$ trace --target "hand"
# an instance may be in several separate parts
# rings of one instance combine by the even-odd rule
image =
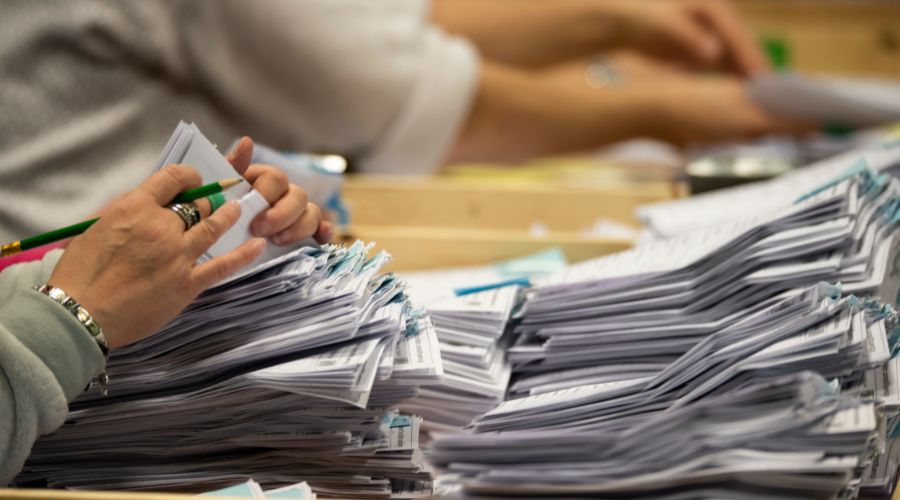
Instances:
[[[730,3],[724,0],[612,0],[607,7],[621,29],[620,37],[622,44],[637,49],[650,55],[684,63],[693,68],[726,70],[742,76],[751,76],[767,71],[769,65],[757,42],[740,20]]]
[[[72,240],[50,277],[49,284],[60,287],[89,311],[103,330],[111,350],[136,341],[158,330],[179,313],[202,291],[234,273],[257,258],[265,248],[265,239],[255,238],[229,253],[195,266],[195,262],[240,216],[240,205],[234,202],[228,203],[187,231],[178,215],[166,206],[178,193],[202,185],[201,175],[189,166],[172,165],[158,171],[133,191],[117,199],[104,209],[102,218],[84,233]],[[209,207],[204,203],[197,204],[208,213]]]
[[[642,88],[646,99],[653,103],[650,130],[652,136],[677,145],[685,145],[696,142],[711,142],[736,140],[777,133],[796,135],[814,132],[817,128],[816,124],[772,115],[753,103],[747,95],[743,83],[733,78],[708,77],[685,80],[676,80],[653,89]],[[615,93],[616,89],[609,89],[608,93]]]
[[[240,140],[232,153],[226,157],[237,172],[246,178],[251,185],[273,206],[262,213],[254,220],[251,229],[255,236],[270,238],[275,245],[287,245],[295,243],[312,236],[320,243],[329,242],[333,236],[333,227],[331,223],[323,220],[322,210],[315,204],[308,202],[308,197],[305,191],[297,185],[291,183],[286,175],[276,167],[265,165],[250,165],[253,152],[253,142],[249,137],[245,137]]]

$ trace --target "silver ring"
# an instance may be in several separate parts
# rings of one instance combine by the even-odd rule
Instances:
[[[201,214],[195,203],[191,202],[187,203],[173,203],[166,206],[175,212],[183,221],[186,231],[201,221]]]
[[[585,82],[589,87],[597,89],[614,86],[622,80],[621,75],[611,63],[601,58],[597,58],[585,68],[584,75]]]

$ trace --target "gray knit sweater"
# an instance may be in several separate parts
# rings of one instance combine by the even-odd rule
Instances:
[[[62,253],[56,249],[39,262],[14,265],[0,272],[0,487],[9,483],[21,468],[38,436],[52,432],[64,422],[67,414],[67,402],[81,392],[90,380],[103,369],[104,361],[101,351],[84,327],[63,307],[32,288],[44,284]]]
[[[429,24],[429,1],[417,0],[5,0],[0,21],[0,241],[11,240],[79,220],[147,177],[178,120],[195,121],[207,137],[224,147],[240,135],[248,135],[265,144],[282,149],[332,151],[353,157],[362,170],[382,172],[427,172],[440,160],[465,115],[477,77],[477,55],[467,42],[446,36]]]

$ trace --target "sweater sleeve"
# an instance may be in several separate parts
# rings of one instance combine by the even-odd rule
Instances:
[[[430,3],[425,0],[271,0],[266,2],[227,0],[216,2],[186,2],[173,24],[184,23],[174,32],[180,42],[169,60],[190,82],[198,82],[225,110],[238,117],[248,130],[276,130],[284,134],[284,145],[277,146],[336,152],[351,156],[363,171],[396,174],[430,173],[444,158],[468,113],[478,80],[479,59],[475,48],[466,40],[448,35],[430,23]]]
[[[84,327],[58,303],[32,288],[46,282],[62,251],[53,251],[41,261],[15,265],[0,272],[0,485],[7,485],[20,470],[38,437],[52,432],[64,423],[67,415],[67,402],[81,392],[90,380],[103,369],[104,359],[101,351]]]

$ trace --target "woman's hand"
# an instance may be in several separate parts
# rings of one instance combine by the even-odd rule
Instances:
[[[621,46],[634,48],[649,55],[683,63],[693,68],[725,70],[743,76],[750,76],[768,71],[768,63],[758,43],[740,20],[730,3],[724,0],[609,0],[606,6],[608,15],[615,19],[620,29],[619,39]]]
[[[744,83],[734,78],[716,77],[702,77],[686,80],[682,79],[674,80],[653,89],[643,86],[638,90],[646,94],[645,99],[652,104],[651,112],[654,116],[650,122],[650,136],[678,145],[739,140],[770,134],[802,135],[814,132],[819,128],[816,124],[774,115],[762,109],[747,96]],[[618,90],[610,88],[609,93],[614,94]]]
[[[181,218],[166,206],[178,193],[201,185],[201,176],[191,167],[173,164],[157,172],[133,191],[117,199],[104,209],[102,218],[84,233],[71,241],[49,279],[49,284],[60,287],[89,311],[103,330],[109,345],[113,349],[139,340],[158,330],[185,308],[199,293],[249,264],[261,254],[266,244],[262,238],[255,238],[229,253],[195,266],[195,261],[236,222],[240,214],[240,205],[234,202],[228,203],[187,231]],[[207,211],[208,205],[197,203]]]
[[[232,153],[226,157],[232,165],[273,207],[261,213],[254,221],[250,228],[255,236],[269,238],[275,245],[290,245],[312,236],[320,243],[325,243],[331,240],[333,235],[333,227],[331,223],[323,220],[323,213],[316,204],[308,202],[308,196],[302,188],[290,182],[286,174],[275,167],[267,165],[250,165],[253,152],[253,142],[249,137],[245,137],[240,140]]]

